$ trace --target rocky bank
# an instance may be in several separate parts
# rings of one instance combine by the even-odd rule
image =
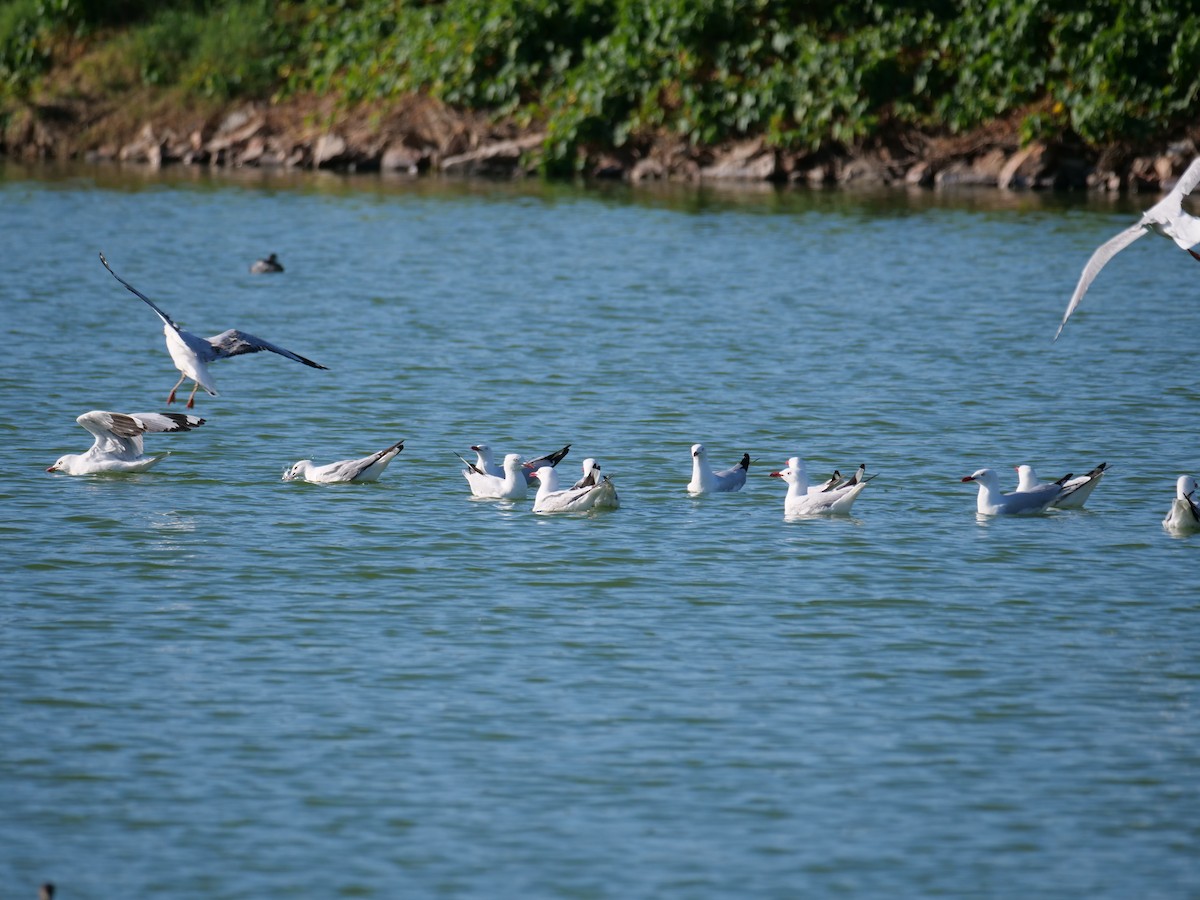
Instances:
[[[116,105],[106,110],[82,102],[30,105],[10,119],[0,139],[0,153],[18,159],[80,159],[160,167],[170,165],[321,169],[515,178],[536,174],[544,133],[449,108],[429,98],[413,97],[384,105],[345,110],[329,98],[297,98],[281,103],[250,103],[206,113],[167,109],[136,123]],[[879,139],[868,146],[811,152],[774,149],[758,138],[699,148],[674,138],[649,139],[618,150],[580,150],[579,170],[584,177],[641,182],[657,180],[792,183],[812,185],[909,185],[936,188],[971,186],[1040,190],[1159,191],[1170,185],[1197,153],[1200,129],[1154,149],[1121,145],[1094,149],[1066,139],[1021,145],[1017,116],[966,135],[939,135],[911,131]]]

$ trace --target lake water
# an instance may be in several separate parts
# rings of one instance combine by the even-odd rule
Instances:
[[[1200,895],[1200,538],[1173,538],[1160,528],[1179,474],[1198,474],[1200,265],[1156,236],[1130,247],[1103,272],[1057,345],[1052,334],[1087,255],[1152,201],[1037,195],[631,189],[325,177],[0,168],[0,305],[6,364],[0,371],[3,581],[0,617],[0,896],[24,898],[49,879],[64,898],[177,897],[779,898],[805,896],[1183,897]],[[44,472],[57,457],[91,444],[73,419],[87,410],[160,411],[175,377],[156,316],[101,268],[97,252],[187,328],[207,336],[237,326],[328,365],[320,372],[266,353],[214,365],[220,397],[198,396],[203,429],[146,439],[168,459],[146,475],[72,478]],[[536,517],[530,504],[471,501],[455,455],[480,441],[532,456],[571,443],[564,473],[594,455],[619,485],[623,508],[589,516]],[[1083,511],[981,521],[966,473],[1029,462],[1048,478],[1104,462],[1112,468]],[[778,468],[800,453],[816,478],[863,463],[878,474],[847,518],[785,522]],[[404,437],[407,446],[376,485],[282,483],[288,464],[363,456]],[[695,441],[719,464],[754,458],[745,491],[694,500],[685,491]],[[282,276],[250,276],[248,263],[274,250],[287,268]]]

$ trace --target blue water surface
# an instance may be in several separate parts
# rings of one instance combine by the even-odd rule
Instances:
[[[67,898],[170,897],[790,898],[799,896],[1182,897],[1200,895],[1199,538],[1174,538],[1161,528],[1179,474],[1198,474],[1200,267],[1168,242],[1149,236],[1108,265],[1057,344],[1052,334],[1087,255],[1153,200],[1022,194],[641,189],[309,176],[8,167],[0,169],[0,334],[0,502],[0,896],[31,896],[48,880]],[[320,372],[267,353],[214,363],[220,397],[197,397],[203,428],[145,440],[168,458],[145,475],[64,477],[44,468],[91,441],[73,419],[87,410],[160,411],[176,377],[155,315],[102,269],[98,252],[185,327],[207,336],[236,326],[329,366]],[[571,443],[564,473],[593,455],[618,484],[623,508],[587,516],[536,517],[530,504],[472,501],[455,455],[478,442],[533,456]],[[1112,467],[1084,510],[1026,519],[977,519],[971,471],[1032,463],[1048,479],[1104,462]],[[816,478],[863,463],[878,474],[847,518],[785,522],[777,468],[801,454]],[[288,464],[363,456],[403,437],[406,447],[378,484],[282,483]],[[751,454],[750,482],[742,493],[691,499],[689,446],[701,440],[721,466]],[[252,276],[248,264],[273,250],[287,272]]]

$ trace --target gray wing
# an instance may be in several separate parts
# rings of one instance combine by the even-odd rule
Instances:
[[[131,292],[140,298],[154,310],[164,323],[168,325],[178,332],[180,328],[170,317],[145,295],[131,285],[115,273],[109,265],[103,253],[100,252],[99,257],[104,266],[113,276],[119,282]]]
[[[1140,222],[1119,233],[1100,246],[1092,255],[1086,264],[1055,336],[1056,341],[1067,321],[1079,304],[1090,285],[1100,271],[1117,253],[1142,236],[1147,233],[1145,226]]]
[[[76,421],[96,438],[96,446],[105,451],[127,454],[132,459],[142,454],[142,435],[146,433],[157,433],[187,431],[204,424],[206,420],[194,415],[171,413],[145,413],[127,414],[98,410],[93,410],[78,417]]]
[[[140,429],[137,433],[166,433],[182,431],[189,431],[206,423],[205,419],[195,415],[172,413],[138,413],[126,415],[111,412],[110,415],[123,427],[134,427]]]
[[[362,459],[345,461],[339,465],[339,473],[349,480],[355,479],[385,456],[393,451],[403,451],[404,439],[378,452]]]
[[[1016,492],[1003,495],[1010,505],[1010,512],[1017,513],[1040,509],[1059,497],[1063,491],[1057,483],[1042,485],[1029,492]]]
[[[250,334],[235,329],[231,329],[206,339],[213,353],[205,362],[267,350],[314,368],[323,369],[328,368],[311,360]]]

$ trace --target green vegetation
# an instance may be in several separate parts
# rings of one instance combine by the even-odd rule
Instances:
[[[545,125],[549,164],[571,166],[578,145],[617,146],[663,132],[703,145],[743,135],[760,135],[775,146],[812,148],[870,140],[890,128],[937,126],[960,132],[1020,112],[1026,138],[1073,131],[1090,144],[1149,140],[1191,124],[1200,91],[1200,8],[1194,0],[1070,0],[1054,4],[1031,0],[865,0],[859,4],[760,0],[313,0],[285,5],[262,0],[220,0],[156,3],[151,0],[10,0],[0,11],[0,99],[28,94],[51,71],[58,49],[71,40],[113,43],[111,87],[122,86],[116,60],[137,59],[136,81],[210,99],[332,92],[348,102],[381,100],[419,90],[455,105]]]

